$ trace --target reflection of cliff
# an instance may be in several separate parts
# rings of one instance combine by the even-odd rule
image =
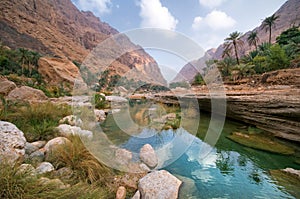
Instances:
[[[118,33],[118,31],[96,17],[90,12],[81,12],[74,6],[70,0],[52,0],[54,1],[42,0],[29,1],[27,0],[2,0],[0,6],[1,15],[0,16],[0,37],[3,44],[13,48],[18,48],[22,47],[31,49],[43,54],[48,54],[62,57],[66,57],[72,61],[75,60],[79,62],[83,61],[92,49],[93,49],[101,42],[109,37]],[[119,71],[128,71],[133,68],[137,69],[133,77],[148,82],[157,82],[163,84],[165,83],[155,60],[142,49],[138,51],[126,53],[112,64],[112,67],[119,75],[124,74]],[[130,49],[137,48],[126,36],[122,41],[122,47]],[[100,72],[96,65],[96,70],[91,70],[92,73]]]

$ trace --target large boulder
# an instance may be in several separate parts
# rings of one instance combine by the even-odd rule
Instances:
[[[158,159],[156,154],[154,150],[150,144],[146,144],[141,148],[140,153],[140,157],[141,161],[145,163],[145,164],[151,168],[152,168],[156,167],[158,163]]]
[[[83,80],[80,74],[79,68],[69,60],[67,59],[58,58],[52,57],[43,57],[39,59],[38,64],[38,71],[43,77],[46,82],[50,85],[63,85],[65,89],[72,91],[75,81],[77,85],[81,85],[81,86],[86,88],[86,85]]]
[[[14,124],[8,122],[2,121],[0,121],[0,162],[4,159],[10,161],[10,162],[14,162],[20,159],[23,159],[25,154],[25,149],[26,139],[24,136],[23,132],[17,128]]]
[[[13,82],[6,79],[0,79],[0,95],[4,95],[4,96],[8,95],[9,92],[16,88],[16,84]]]
[[[155,171],[146,175],[146,176],[139,180],[138,189],[139,190],[141,195],[141,199],[158,199],[156,198],[163,199],[174,199],[178,198],[178,194],[179,188],[182,182],[174,176],[172,175],[168,172],[164,170],[160,170],[162,171]]]
[[[13,100],[30,101],[41,101],[46,100],[48,99],[46,95],[40,90],[36,89],[26,86],[21,86],[20,88],[16,88],[9,93],[7,97],[8,100]]]

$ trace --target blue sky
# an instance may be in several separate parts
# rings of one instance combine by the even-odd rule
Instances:
[[[137,28],[150,27],[163,28],[180,32],[184,34],[196,42],[206,50],[213,47],[218,47],[231,32],[235,31],[239,31],[244,33],[260,25],[264,18],[274,13],[286,0],[196,0],[108,0],[72,0],[75,5],[81,10],[90,10],[103,21],[108,23],[119,31],[122,32]],[[162,65],[171,65],[176,72],[182,67],[182,63],[178,60],[176,65],[173,59],[163,59],[157,52],[148,52]]]

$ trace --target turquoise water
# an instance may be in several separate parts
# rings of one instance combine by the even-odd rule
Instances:
[[[169,130],[157,131],[146,127],[140,129],[135,132],[134,136],[130,136],[123,132],[115,125],[111,116],[109,116],[103,125],[103,129],[111,140],[117,145],[137,153],[144,144],[148,143],[152,145],[158,153],[159,160],[159,167],[168,171],[179,178],[184,182],[180,190],[179,198],[263,198],[294,198],[285,188],[277,185],[268,172],[271,169],[280,169],[288,167],[299,169],[299,165],[294,164],[294,157],[277,155],[248,148],[233,142],[226,138],[227,135],[236,130],[242,129],[245,124],[241,124],[237,122],[227,121],[226,122],[221,135],[215,146],[211,146],[202,141],[207,130],[210,118],[208,115],[202,114],[199,124],[199,130],[197,136],[191,135],[188,131],[183,128],[175,130]]]

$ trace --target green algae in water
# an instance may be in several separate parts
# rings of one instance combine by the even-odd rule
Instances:
[[[252,148],[279,154],[286,155],[291,155],[295,153],[294,149],[291,148],[282,144],[278,143],[274,141],[269,138],[262,136],[264,135],[250,134],[245,134],[236,132],[231,135],[226,136],[233,141],[245,146]]]
[[[294,175],[281,170],[270,170],[271,177],[276,181],[274,182],[280,186],[280,187],[284,187],[286,191],[290,193],[292,195],[297,198],[300,198],[300,193],[299,189],[300,185],[300,179],[296,176]]]

